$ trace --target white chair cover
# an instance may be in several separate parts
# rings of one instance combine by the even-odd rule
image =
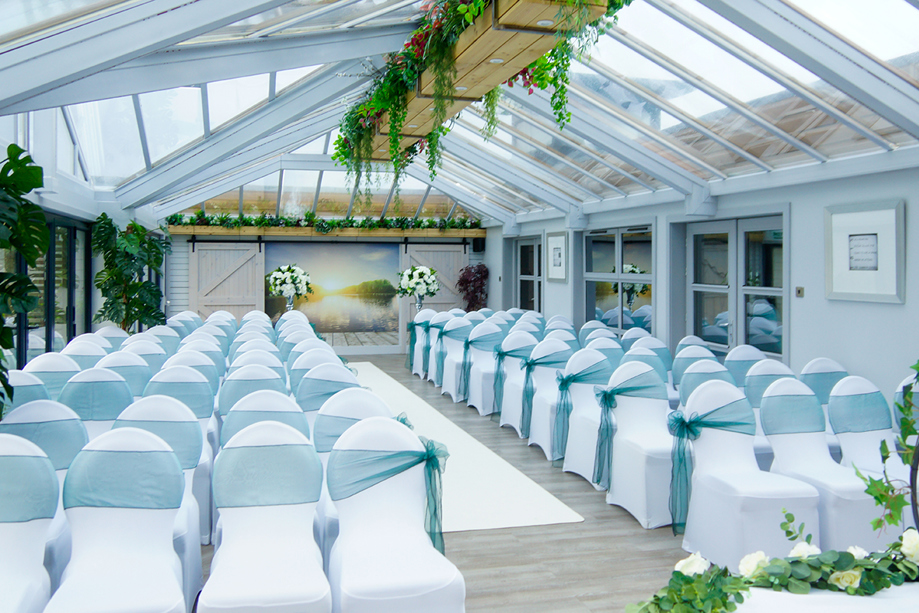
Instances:
[[[192,320],[177,315],[167,318],[166,325],[174,330],[183,338],[193,332],[196,327]]]
[[[754,346],[745,344],[735,347],[729,351],[724,360],[724,365],[728,370],[737,386],[742,389],[745,384],[747,372],[753,365],[767,357],[761,350]]]
[[[433,547],[425,528],[426,488],[425,469],[437,460],[433,457],[387,478],[372,480],[375,484],[353,494],[346,486],[351,483],[368,479],[364,474],[350,475],[351,455],[417,455],[428,459],[428,451],[412,431],[394,420],[381,417],[369,417],[349,428],[336,442],[328,461],[329,492],[339,512],[340,534],[333,547],[329,567],[329,579],[333,596],[333,611],[353,613],[453,613],[464,612],[465,586],[463,577],[455,566]]]
[[[289,375],[290,389],[292,394],[296,395],[303,377],[308,372],[315,367],[321,364],[327,364],[342,365],[341,359],[329,348],[314,348],[306,351],[299,356],[290,369]]]
[[[255,332],[264,335],[273,343],[277,338],[277,332],[271,324],[260,321],[250,321],[245,323],[237,330],[237,334],[243,334],[251,332]]]
[[[79,364],[69,357],[60,353],[48,352],[34,358],[23,367],[23,372],[33,375],[42,381],[51,399],[57,401],[65,383],[74,375],[81,370]]]
[[[569,358],[573,353],[569,345],[558,339],[544,339],[533,348],[530,357],[521,361],[521,367],[523,371],[522,388],[518,391],[515,386],[511,385],[508,393],[515,396],[519,394],[521,398],[521,408],[519,422],[511,424],[517,431],[520,438],[529,438],[531,431],[533,407],[535,402],[535,398],[541,389],[548,395],[547,402],[554,404],[557,399],[557,392],[556,375],[558,370],[565,367]],[[506,420],[502,419],[502,425]]]
[[[22,405],[8,414],[0,424],[0,433],[19,436],[37,444],[50,460],[57,476],[57,482],[62,490],[67,471],[75,456],[88,441],[87,432],[78,415],[61,403],[49,400],[36,400]],[[60,491],[56,511],[48,529],[44,552],[44,565],[50,578],[51,594],[59,587],[63,572],[71,556],[71,534],[62,503],[62,491]],[[11,494],[4,491],[2,498]]]
[[[509,329],[508,334],[516,332],[525,332],[529,333],[538,339],[542,339],[544,334],[542,325],[538,325],[532,321],[526,321],[522,319]]]
[[[689,335],[680,340],[680,341],[677,345],[674,356],[678,355],[682,350],[691,345],[696,345],[708,348],[707,344],[704,340],[697,336],[693,335]]]
[[[689,365],[683,374],[679,390],[680,398],[680,405],[685,407],[692,392],[703,383],[710,380],[720,380],[734,385],[735,383],[733,378],[725,366],[716,361],[706,360],[699,360]]]
[[[78,341],[74,340],[69,343],[62,349],[61,354],[66,355],[79,364],[81,369],[86,369],[94,367],[100,359],[108,354],[104,348],[97,344],[87,341]]]
[[[108,325],[100,328],[93,333],[94,334],[102,337],[111,344],[113,352],[119,350],[122,343],[129,336],[127,332],[118,327],[112,325]]]
[[[484,314],[477,311],[474,311],[466,313],[463,317],[474,324],[472,325],[483,322],[487,318]]]
[[[426,378],[430,381],[434,382],[434,366],[436,358],[435,354],[439,335],[444,328],[447,322],[457,317],[449,312],[438,312],[428,321],[427,338],[425,346],[427,358],[423,356],[426,374]]]
[[[163,348],[163,341],[159,336],[146,332],[139,332],[131,335],[122,343],[121,349],[123,349],[127,346],[133,343],[143,341],[151,342]]]
[[[230,345],[235,336],[235,332],[231,334],[227,332],[227,328],[221,326],[216,323],[206,323],[189,336],[196,338],[202,334],[206,334],[214,338],[225,355],[228,354]]]
[[[237,329],[237,324],[235,319],[223,317],[209,317],[205,325],[211,324],[221,329],[228,340],[232,341],[235,336]]]
[[[111,428],[114,421],[122,411],[134,401],[133,393],[125,380],[115,372],[102,368],[92,368],[76,374],[66,383],[58,399],[78,414],[86,427],[90,440],[94,439]]]
[[[214,465],[214,496],[221,513],[222,543],[211,564],[211,574],[198,602],[198,613],[258,613],[275,612],[330,613],[332,605],[329,584],[322,571],[322,560],[312,532],[313,518],[322,483],[322,467],[309,440],[288,425],[265,420],[247,427],[230,439]]]
[[[621,338],[621,343],[625,351],[628,352],[631,348],[634,342],[641,338],[650,336],[649,332],[643,328],[639,327],[633,327],[624,332]]]
[[[687,367],[696,361],[703,360],[717,361],[717,359],[707,346],[694,344],[688,344],[683,349],[679,349],[674,359],[672,371],[673,383],[677,388],[680,386],[681,378]]]
[[[146,331],[160,339],[168,355],[174,355],[182,338],[175,330],[165,325],[156,325]],[[202,328],[207,327],[206,323]]]
[[[59,490],[53,466],[43,451],[29,440],[10,434],[0,433],[0,541],[3,545],[0,549],[0,588],[3,610],[18,613],[42,613],[50,597],[50,583],[48,574],[43,565],[47,533],[58,506]]]
[[[500,349],[495,351],[495,383],[493,391],[494,399],[494,406],[492,419],[498,422],[500,426],[511,425],[516,429],[520,422],[520,417],[522,410],[522,393],[524,372],[521,366],[523,360],[529,358],[538,341],[535,336],[527,332],[510,332],[502,342]]]
[[[812,389],[823,406],[828,404],[831,391],[836,384],[848,375],[846,369],[838,363],[828,358],[818,357],[807,363],[801,370],[800,380]]]
[[[270,341],[262,339],[254,339],[245,342],[236,349],[234,353],[230,356],[229,361],[231,366],[242,354],[248,351],[257,350],[265,351],[273,355],[281,362],[281,354],[277,347]]]
[[[231,363],[238,349],[247,342],[253,340],[263,341],[273,345],[273,343],[268,336],[261,331],[244,331],[240,330],[234,338],[230,346],[227,356],[228,359]]]
[[[254,423],[271,420],[286,424],[292,427],[306,437],[310,438],[310,426],[306,416],[300,408],[288,395],[272,390],[258,390],[245,396],[235,403],[225,417],[221,432],[221,447],[225,447],[227,443],[235,435]]]
[[[820,402],[807,385],[792,378],[776,380],[766,389],[762,399],[761,412],[762,425],[776,455],[770,472],[788,476],[813,485],[819,492],[819,531],[822,548],[842,551],[854,544],[868,551],[882,550],[895,535],[878,533],[872,529],[871,520],[879,515],[873,499],[865,493],[865,485],[852,468],[844,467],[834,461],[829,452],[825,435],[825,418]]]
[[[174,524],[173,545],[182,565],[182,579],[184,599],[189,613],[204,583],[201,558],[200,506],[193,493],[193,477],[205,446],[197,417],[186,405],[174,398],[160,395],[152,395],[137,401],[125,409],[115,422],[113,428],[138,428],[152,433],[164,440],[176,454],[184,473],[184,490],[181,505]]]
[[[308,332],[303,328],[297,329],[283,337],[279,337],[277,344],[280,353],[281,361],[286,363],[289,357],[291,352],[297,344],[303,341],[307,341],[313,339],[318,340],[316,336],[312,331]]]
[[[273,390],[283,394],[287,392],[286,386],[277,373],[265,366],[257,364],[252,364],[243,367],[228,376],[223,383],[218,394],[218,407],[220,416],[224,417],[237,402],[246,395],[259,390]]]
[[[334,355],[334,351],[330,345],[321,339],[315,338],[311,338],[297,343],[291,350],[285,363],[286,369],[290,372],[294,364],[299,357],[308,351],[314,349],[322,349]]]
[[[756,363],[748,369],[743,390],[752,407],[756,420],[757,431],[754,441],[754,447],[760,467],[764,470],[769,470],[773,457],[771,446],[763,431],[760,416],[760,405],[764,391],[774,381],[785,378],[794,378],[794,373],[784,364],[776,360],[766,358]]]
[[[179,312],[179,316],[191,319],[196,327],[200,327],[205,323],[199,314],[195,312],[190,310]]]
[[[277,373],[282,380],[286,385],[288,373],[278,356],[262,349],[254,349],[250,350],[237,352],[236,358],[233,362],[228,370],[228,376],[240,368],[250,364],[260,364],[265,366]]]
[[[425,347],[429,351],[431,346],[428,335],[430,320],[437,313],[431,309],[421,309],[407,326],[408,335],[407,360],[406,365],[413,373],[424,379],[426,371]]]
[[[550,324],[559,321],[567,323],[569,327],[573,329],[573,325],[572,321],[568,318],[562,315],[552,315],[546,322],[546,328],[548,328]]]
[[[82,342],[90,342],[98,345],[104,349],[106,353],[110,353],[116,350],[110,341],[104,336],[97,333],[84,333],[74,337],[71,342],[77,341]]]
[[[546,333],[543,339],[557,339],[563,341],[568,345],[572,352],[576,352],[582,348],[573,329],[566,326],[561,327],[557,327],[550,329],[547,325]]]
[[[145,360],[150,367],[152,374],[156,374],[162,367],[168,357],[162,346],[150,341],[142,340],[129,343],[125,342],[121,350],[124,351],[137,354]]]
[[[596,320],[591,320],[582,325],[578,333],[578,338],[581,345],[586,347],[587,343],[587,338],[591,332],[600,329],[609,329],[607,325],[604,322]]]
[[[185,351],[196,351],[205,355],[210,358],[216,369],[219,377],[224,377],[227,367],[227,361],[225,356],[218,345],[215,340],[195,340],[184,345],[180,345],[177,355]]]
[[[312,429],[318,411],[325,402],[336,393],[344,389],[360,386],[354,374],[347,368],[339,364],[328,363],[315,366],[302,378],[296,396],[296,402],[306,414]]]
[[[588,344],[594,340],[601,338],[608,338],[614,340],[618,343],[619,339],[618,335],[612,329],[606,328],[598,328],[591,330],[585,338],[585,342]]]
[[[120,375],[128,384],[134,397],[139,397],[143,395],[143,391],[152,376],[152,372],[146,360],[134,353],[118,350],[103,358],[97,363],[97,367],[113,371]]]
[[[160,613],[183,613],[187,611],[181,583],[181,564],[175,552],[172,537],[177,514],[183,497],[183,472],[177,456],[163,440],[152,433],[135,428],[119,428],[105,433],[89,443],[74,459],[64,484],[64,506],[73,536],[73,552],[62,583],[46,608],[44,613],[65,613],[91,611],[102,613],[127,613],[156,611]]]
[[[176,366],[184,366],[192,368],[204,376],[211,387],[212,395],[215,398],[219,387],[220,378],[212,359],[199,351],[186,349],[170,357],[163,365],[163,370]]]
[[[474,328],[463,345],[463,359],[460,366],[459,393],[465,397],[468,406],[476,407],[480,415],[490,414],[494,406],[494,392],[495,366],[494,353],[509,332],[502,327],[493,326],[485,321]]]
[[[16,369],[7,371],[8,381],[14,392],[12,399],[9,406],[4,408],[3,418],[5,418],[7,412],[34,400],[50,399],[50,395],[44,385],[41,379],[29,373]]]
[[[472,322],[463,317],[456,317],[446,322],[443,329],[438,334],[432,350],[433,358],[429,365],[428,374],[436,386],[441,386],[441,394],[449,394],[454,403],[462,399],[459,393],[459,383],[464,351],[464,341],[469,338],[474,328],[479,329]]]
[[[675,411],[670,416],[670,431],[675,434],[673,489],[671,495],[672,505],[680,503],[682,499],[673,492],[691,483],[683,546],[686,551],[698,551],[714,564],[726,566],[736,573],[740,559],[748,553],[762,550],[770,557],[784,557],[791,547],[775,518],[781,519],[783,507],[793,513],[797,521],[809,526],[818,526],[818,492],[813,486],[784,476],[760,471],[752,446],[755,420],[748,401],[734,385],[718,380],[703,383],[690,395],[685,411]],[[687,456],[678,450],[678,444],[687,444],[691,438],[690,478],[676,466],[686,466]],[[675,532],[679,530],[679,515],[673,519]],[[819,546],[819,535],[814,535],[814,545]]]
[[[267,322],[270,326],[271,322],[270,317],[263,311],[259,310],[250,310],[240,318],[241,325],[251,321],[258,321]]]

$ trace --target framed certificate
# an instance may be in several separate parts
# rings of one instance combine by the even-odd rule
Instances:
[[[903,201],[886,201],[876,203],[832,206],[825,209],[826,291],[827,299],[903,303],[905,295],[905,209]]]
[[[567,247],[567,232],[546,233],[546,277],[548,281],[561,282],[567,282],[567,277],[568,254]]]

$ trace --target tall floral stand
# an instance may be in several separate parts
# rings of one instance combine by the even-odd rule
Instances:
[[[293,309],[295,297],[293,296],[288,296],[286,299],[286,311],[290,311]]]
[[[416,295],[416,301],[415,305],[416,309],[416,313],[420,312],[423,308],[423,304],[424,296],[418,295]]]

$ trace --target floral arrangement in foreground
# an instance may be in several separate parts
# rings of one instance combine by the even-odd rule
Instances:
[[[274,296],[282,296],[286,298],[289,304],[295,299],[303,297],[313,292],[310,281],[310,275],[297,265],[287,265],[281,266],[273,271],[268,275],[269,293]]]
[[[435,229],[443,231],[450,229],[476,229],[481,227],[480,220],[466,217],[455,217],[448,219],[416,219],[405,217],[389,217],[385,218],[367,217],[360,219],[349,217],[341,219],[323,219],[310,212],[302,216],[271,216],[264,213],[258,216],[237,216],[226,213],[214,215],[207,215],[201,210],[189,216],[180,213],[169,215],[165,220],[167,225],[176,226],[207,226],[231,228],[248,227],[269,228],[267,227],[313,228],[321,234],[326,234],[334,230],[348,228],[377,229],[399,229],[403,230],[422,229]]]
[[[841,592],[855,596],[869,596],[891,586],[916,581],[919,576],[919,533],[911,527],[883,552],[869,553],[856,545],[843,552],[833,550],[823,551],[810,543],[809,537],[797,543],[785,558],[769,558],[761,551],[749,554],[740,561],[738,575],[711,563],[697,552],[677,563],[668,585],[647,601],[630,605],[626,609],[626,613],[656,613],[668,611],[678,613],[735,611],[738,604],[751,597],[750,587],[771,588],[776,591],[786,590],[795,594],[807,594],[813,589]],[[792,526],[795,518],[787,512],[783,528],[796,538],[800,539],[803,525],[796,531]]]
[[[373,141],[386,116],[388,127],[388,155],[393,167],[397,189],[404,171],[420,153],[426,152],[429,171],[433,179],[441,160],[440,139],[450,130],[444,123],[455,92],[456,67],[453,49],[463,31],[491,6],[491,0],[431,0],[419,27],[399,52],[392,54],[364,97],[346,112],[340,124],[340,134],[334,145],[333,159],[346,167],[349,175],[365,188],[361,191],[369,201],[370,179],[374,171],[371,159],[374,152]],[[552,106],[557,122],[563,126],[570,116],[566,109],[568,76],[571,58],[584,56],[606,27],[607,19],[633,0],[608,0],[605,17],[588,22],[589,8],[587,0],[559,0],[559,22],[565,25],[554,48],[512,78],[507,83],[521,82],[530,91],[552,88]],[[407,116],[408,93],[415,89],[416,82],[427,69],[433,74],[433,111],[434,127],[429,134],[406,148],[401,148],[403,125]],[[500,96],[500,85],[484,96],[486,125],[483,131],[486,137],[494,134],[497,123],[496,112]]]
[[[417,298],[431,297],[435,295],[440,289],[435,270],[425,266],[414,266],[401,272],[397,291],[400,296],[413,296]]]

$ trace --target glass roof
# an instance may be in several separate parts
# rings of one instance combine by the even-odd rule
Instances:
[[[4,0],[3,5],[3,18],[0,22],[0,41],[25,35],[29,32],[53,26],[59,23],[81,17],[81,16],[119,3],[124,0]]]

